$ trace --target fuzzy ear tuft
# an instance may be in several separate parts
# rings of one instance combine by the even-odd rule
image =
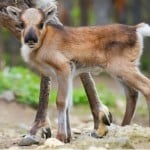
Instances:
[[[56,17],[57,11],[57,6],[54,4],[50,4],[52,5],[48,5],[44,10],[45,16],[46,16],[46,20],[51,20],[51,17],[52,19],[55,15]]]
[[[32,0],[32,3],[36,6],[34,7],[43,9],[49,6],[50,5],[56,5],[57,7],[57,3],[56,0]]]
[[[8,6],[7,9],[7,11],[10,17],[15,20],[18,21],[19,20],[20,12],[21,14],[21,9],[17,8],[18,7]]]

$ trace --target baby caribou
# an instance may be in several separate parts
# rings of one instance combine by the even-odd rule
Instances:
[[[12,17],[20,22],[19,26],[22,28],[21,33],[21,38],[22,44],[21,53],[24,60],[28,63],[32,65],[40,72],[46,76],[51,76],[52,73],[57,77],[58,85],[58,90],[56,103],[58,112],[58,125],[57,138],[64,142],[69,142],[71,138],[71,132],[69,120],[69,113],[70,105],[72,97],[72,87],[73,77],[80,74],[84,72],[91,72],[97,70],[103,70],[107,72],[111,75],[115,77],[119,80],[126,85],[135,89],[142,92],[146,98],[149,110],[150,110],[150,80],[140,73],[138,68],[140,56],[141,56],[143,47],[143,36],[150,36],[150,29],[149,25],[143,23],[135,26],[130,26],[118,24],[96,27],[80,27],[76,28],[70,27],[65,27],[61,25],[57,25],[52,22],[46,23],[55,12],[56,8],[51,6],[43,10],[39,9],[32,8],[22,11],[20,9],[13,7],[8,7],[7,10],[11,17]],[[107,127],[100,124],[100,125],[96,133],[99,134],[103,134]],[[108,113],[107,108],[105,113]]]

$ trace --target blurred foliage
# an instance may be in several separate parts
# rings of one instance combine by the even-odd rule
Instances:
[[[71,24],[74,26],[80,26],[81,24],[81,18],[82,20],[81,15],[81,10],[79,6],[79,0],[77,0],[73,2],[74,6],[73,4],[73,9],[71,11]],[[88,21],[88,25],[95,25],[95,15],[93,10],[92,9],[88,9],[87,14],[88,18],[87,23]]]
[[[140,68],[143,70],[148,71],[150,67],[149,66],[150,63],[149,56],[148,56],[145,54],[144,54],[141,59],[141,63],[142,61]]]
[[[3,39],[7,40],[9,38],[10,34],[8,30],[4,28],[3,27],[0,31],[0,34],[3,35]]]
[[[17,101],[22,103],[27,104],[35,108],[36,108],[38,104],[40,80],[39,77],[28,69],[21,67],[13,67],[11,68],[6,68],[5,70],[0,72],[1,83],[0,86],[0,93],[6,90],[11,90],[16,94],[17,100]],[[108,106],[115,106],[116,100],[119,98],[112,94],[104,85],[98,85],[97,88],[100,94],[100,97],[104,103],[105,104]],[[75,88],[73,94],[73,101],[75,105],[82,104],[86,104],[88,103],[86,95],[83,88]],[[50,93],[50,101],[51,103],[55,103],[56,97],[56,90],[52,90]]]
[[[76,26],[79,26],[80,24],[81,17],[79,16],[81,16],[80,13],[81,13],[80,10],[79,6],[78,5],[77,1],[74,1],[74,6],[72,10],[71,11],[71,18],[74,18],[72,20],[72,24]]]

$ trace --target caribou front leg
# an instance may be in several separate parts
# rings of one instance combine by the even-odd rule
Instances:
[[[58,139],[63,142],[66,143],[70,142],[71,134],[70,124],[69,119],[69,106],[70,94],[72,90],[72,79],[70,74],[69,73],[59,72],[58,74],[57,72],[58,87],[57,102],[56,100],[58,115],[58,126],[57,139]]]
[[[94,121],[94,127],[95,131],[92,134],[92,136],[97,137],[102,137],[107,133],[108,129],[107,130],[107,125],[110,125],[112,121],[112,117],[111,114],[108,109],[102,102],[99,98],[97,93],[95,84],[90,73],[82,73],[80,76],[82,82],[86,92],[90,106]]]
[[[48,77],[42,76],[41,79],[40,88],[40,92],[39,103],[35,119],[32,127],[30,131],[31,136],[32,135],[35,135],[37,133],[38,129],[42,127],[46,127],[47,132],[45,132],[45,134],[46,138],[51,137],[51,132],[49,126],[50,126],[48,116],[47,114],[48,108],[49,93],[50,89],[50,79]]]
[[[42,76],[41,77],[40,90],[39,103],[35,119],[33,125],[30,130],[28,135],[23,138],[20,142],[19,145],[22,146],[28,146],[34,144],[38,144],[41,140],[42,136],[43,138],[47,138],[51,137],[51,131],[48,116],[47,117],[48,105],[49,96],[50,86],[50,79],[48,77]],[[40,132],[40,135],[38,135],[36,134]]]

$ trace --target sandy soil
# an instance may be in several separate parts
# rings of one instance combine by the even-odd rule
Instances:
[[[83,107],[73,108],[71,115],[71,125],[73,134],[73,138],[70,144],[66,144],[60,143],[55,139],[52,138],[42,145],[35,145],[27,147],[20,147],[16,144],[22,139],[22,136],[26,134],[31,125],[34,118],[35,112],[32,108],[18,104],[14,102],[9,103],[2,100],[0,100],[0,115],[1,113],[0,120],[0,149],[20,150],[25,149],[41,150],[50,149],[65,149],[69,150],[80,149],[85,149],[90,150],[119,148],[120,149],[128,148],[135,149],[150,149],[150,128],[142,127],[138,125],[134,124],[130,126],[122,127],[112,124],[109,128],[109,132],[104,138],[100,139],[96,139],[90,136],[90,134],[93,129],[93,122],[88,107]],[[56,113],[55,107],[53,105],[49,111],[51,120],[51,124],[53,135],[55,138],[57,124]],[[141,119],[145,119],[149,117],[143,118]],[[133,124],[136,120],[136,118],[133,122]],[[78,112],[76,111],[78,108]]]

